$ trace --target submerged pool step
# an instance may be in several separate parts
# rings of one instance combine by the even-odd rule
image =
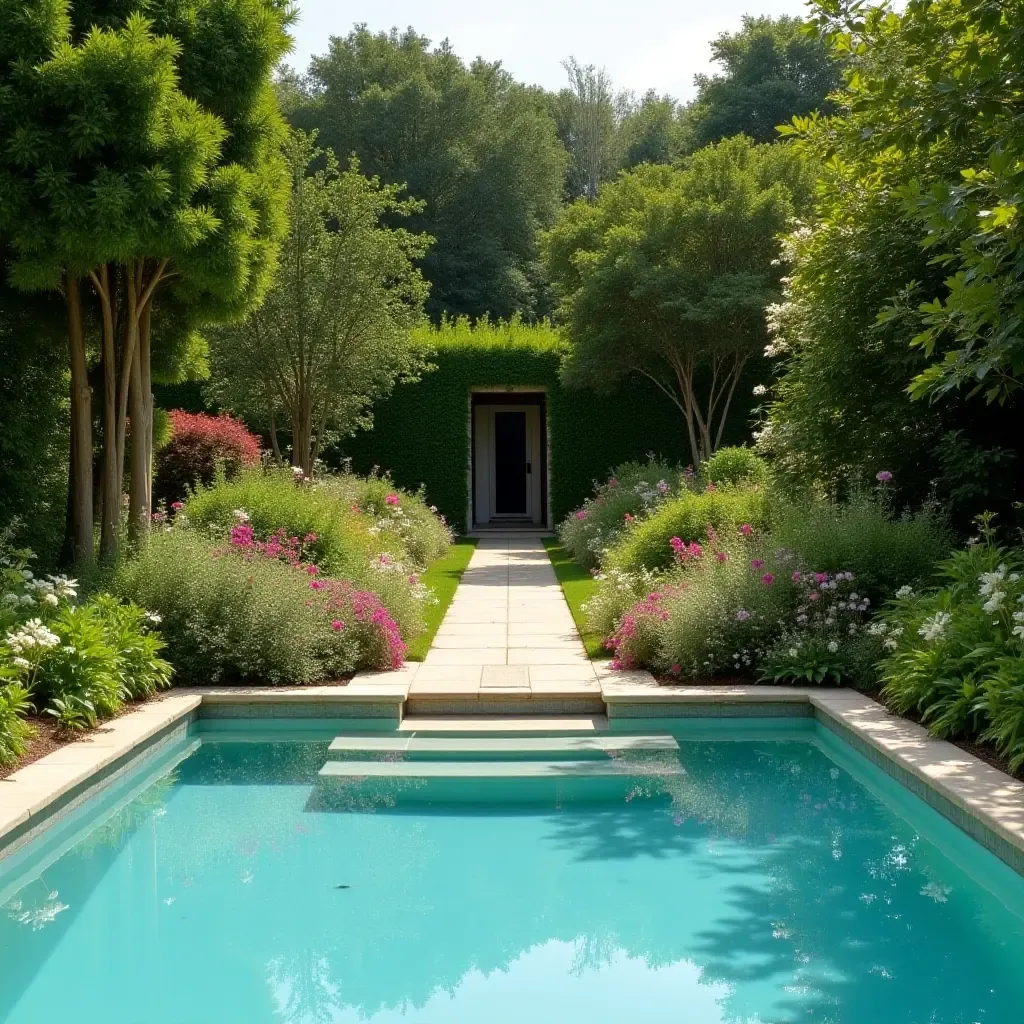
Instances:
[[[528,760],[331,760],[321,769],[309,809],[342,811],[397,807],[407,804],[475,804],[493,806],[512,804],[562,804],[570,802],[660,798],[666,794],[666,785],[686,772],[672,751],[666,749],[597,760]]]
[[[495,736],[476,736],[454,737],[407,735],[376,736],[362,735],[337,736],[328,749],[331,760],[374,757],[388,757],[411,761],[433,761],[511,759],[544,759],[563,758],[583,760],[597,759],[606,760],[612,756],[651,752],[673,752],[679,749],[677,740],[669,734],[629,735]]]

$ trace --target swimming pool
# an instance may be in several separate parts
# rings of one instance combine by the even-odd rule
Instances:
[[[13,1024],[232,1024],[354,1022],[425,1024],[593,1024],[629,1021],[748,1024],[807,1021],[837,1024],[1011,1024],[1021,1019],[1024,989],[1024,879],[813,722],[673,722],[632,730],[673,736],[679,747],[617,755],[617,773],[592,779],[587,771],[454,785],[450,778],[368,779],[344,768],[342,781],[321,772],[353,755],[329,751],[332,732],[253,733],[242,724],[203,725],[0,865],[0,1020]],[[548,764],[550,750],[490,759]],[[409,765],[407,752],[383,752],[376,763]]]

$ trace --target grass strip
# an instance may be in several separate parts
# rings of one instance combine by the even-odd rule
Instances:
[[[431,563],[420,578],[438,600],[426,607],[424,616],[426,625],[425,631],[410,643],[406,657],[410,661],[422,661],[429,649],[454,596],[459,583],[477,545],[477,539],[460,537],[450,547],[446,556]]]
[[[600,635],[586,630],[586,617],[582,607],[593,594],[597,586],[597,582],[589,572],[578,565],[555,537],[543,538],[543,543],[588,654],[591,659],[604,659],[610,657],[610,653],[603,648]]]

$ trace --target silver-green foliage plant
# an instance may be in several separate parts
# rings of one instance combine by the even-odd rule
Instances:
[[[565,519],[558,527],[558,536],[563,546],[582,567],[592,569],[600,563],[607,548],[611,547],[630,523],[641,518],[677,494],[693,481],[693,473],[651,456],[647,462],[628,462],[616,467],[605,483],[595,484],[594,495]]]
[[[997,545],[990,523],[983,519],[981,538],[941,564],[941,586],[922,592],[907,590],[899,595],[885,619],[874,628],[887,653],[881,666],[885,697],[897,712],[915,711],[935,734],[947,737],[968,736],[995,743],[1015,770],[1024,764],[1024,549]]]

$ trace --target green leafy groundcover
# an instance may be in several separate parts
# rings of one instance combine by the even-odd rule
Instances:
[[[427,604],[424,614],[425,629],[409,646],[406,657],[410,661],[422,661],[429,649],[454,596],[459,583],[477,545],[477,539],[463,537],[456,540],[450,547],[446,556],[430,563],[420,579],[436,599],[436,603]]]
[[[473,389],[500,387],[533,388],[546,393],[553,521],[558,523],[590,494],[595,480],[605,479],[612,466],[653,453],[684,464],[691,461],[683,415],[653,384],[641,378],[629,378],[613,395],[566,388],[560,384],[561,340],[550,324],[527,325],[519,322],[470,324],[461,320],[419,332],[418,341],[434,351],[430,361],[437,367],[418,382],[399,385],[389,400],[375,404],[373,429],[346,440],[337,456],[350,456],[356,472],[368,472],[374,464],[391,472],[397,485],[413,490],[424,484],[428,501],[437,506],[456,530],[467,530],[470,395]],[[724,443],[738,443],[746,437],[750,405],[736,401]],[[759,369],[753,367],[751,380],[738,387],[736,395],[749,395]]]
[[[561,545],[556,537],[543,538],[543,543],[554,568],[556,575],[588,654],[593,659],[610,657],[610,653],[604,648],[600,635],[586,629],[586,615],[583,606],[593,595],[597,587],[597,582],[591,573],[584,569],[576,562],[566,548]]]

